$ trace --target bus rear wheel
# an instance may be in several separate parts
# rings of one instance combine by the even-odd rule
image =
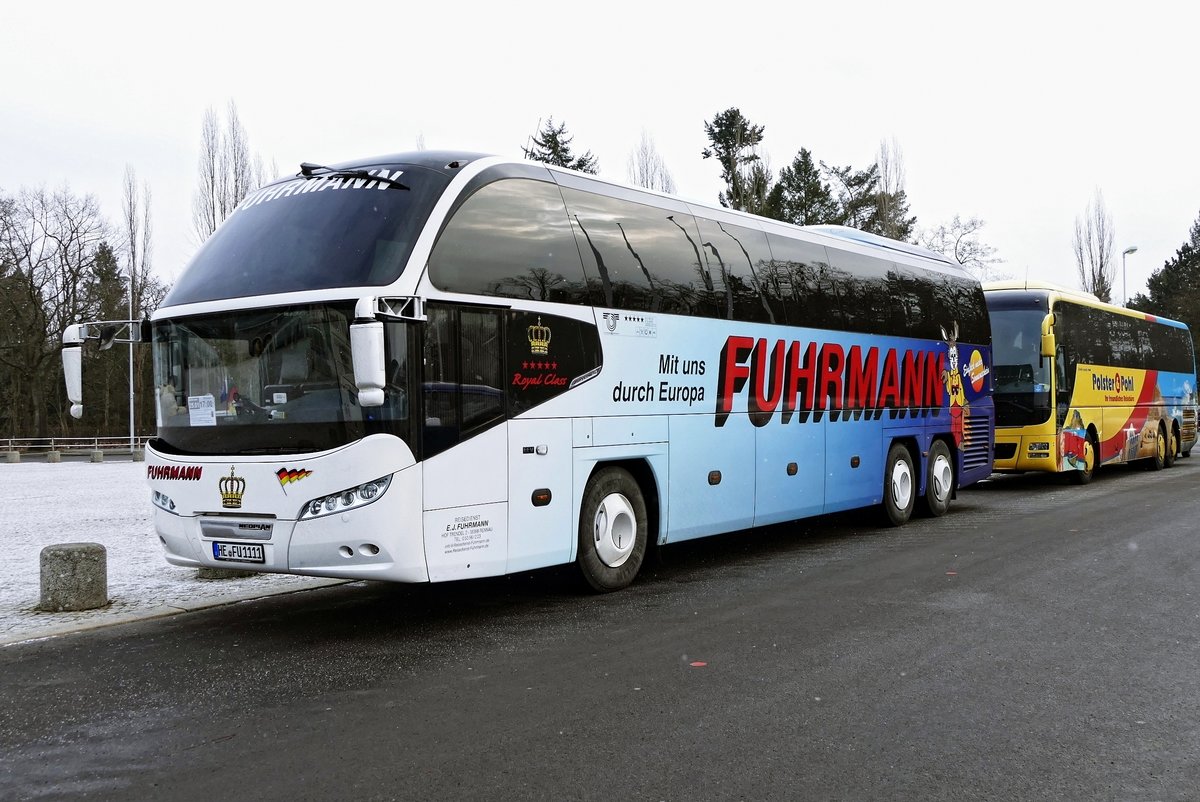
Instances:
[[[1179,437],[1176,429],[1172,426],[1168,436],[1167,445],[1164,462],[1165,467],[1172,467],[1176,460],[1179,450]]]
[[[886,517],[886,522],[894,526],[900,526],[907,522],[911,516],[917,496],[912,457],[907,448],[901,444],[895,442],[889,450],[883,480],[883,500],[882,504]]]
[[[577,564],[586,583],[595,591],[606,592],[618,590],[630,584],[640,568],[646,551],[648,538],[648,519],[645,501],[639,486],[628,470],[617,467],[607,467],[599,470],[589,481],[585,491],[580,516]]]
[[[922,502],[923,511],[934,517],[942,516],[948,511],[955,486],[955,476],[954,465],[951,453],[944,441],[938,440],[932,443],[928,455],[925,493]]]

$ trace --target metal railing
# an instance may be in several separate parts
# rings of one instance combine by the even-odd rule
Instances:
[[[53,451],[61,453],[80,454],[89,454],[95,451],[130,454],[130,438],[126,436],[113,436],[109,437],[60,437],[38,438],[0,438],[0,452],[17,452],[31,455],[46,454]],[[134,440],[135,450],[142,451],[150,437],[139,437]]]

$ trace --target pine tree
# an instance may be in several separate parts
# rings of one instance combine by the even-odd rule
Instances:
[[[897,240],[910,241],[913,236],[917,218],[909,215],[909,205],[905,189],[901,189],[895,192],[878,192],[875,201],[875,211],[868,221],[864,230]]]
[[[821,162],[822,171],[829,177],[836,193],[836,199],[839,207],[835,223],[865,231],[870,230],[877,216],[878,185],[879,181],[878,167],[875,163],[865,170],[857,171],[850,165],[843,167],[831,167]]]
[[[1181,245],[1174,257],[1166,261],[1162,267],[1154,272],[1147,282],[1147,293],[1134,296],[1127,305],[1131,308],[1181,321],[1188,324],[1198,351],[1200,351],[1200,216],[1189,230],[1189,239]]]
[[[727,188],[717,197],[723,207],[759,213],[766,209],[771,189],[769,170],[765,170],[759,162],[760,158],[756,149],[763,139],[764,127],[751,124],[736,107],[732,107],[704,123],[704,130],[713,146],[702,150],[703,158],[716,158],[721,167],[721,177]]]
[[[769,206],[771,216],[783,221],[799,225],[820,225],[838,222],[839,208],[828,183],[822,180],[821,172],[813,161],[810,151],[802,148],[789,166],[782,168],[778,181],[772,189]]]
[[[536,135],[530,136],[531,147],[522,147],[525,157],[531,160],[563,167],[596,175],[599,171],[598,159],[589,151],[577,158],[573,156],[570,145],[575,137],[567,135],[565,122],[555,126],[551,116]]]

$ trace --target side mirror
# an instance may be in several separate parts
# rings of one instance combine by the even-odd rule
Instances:
[[[351,350],[355,381],[359,396],[359,404],[363,407],[381,406],[384,400],[385,372],[385,357],[384,327],[382,322],[372,320],[368,322],[354,322],[350,327]]]
[[[71,403],[70,412],[71,416],[77,419],[81,418],[83,413],[82,398],[82,344],[85,334],[85,327],[80,324],[69,325],[64,331],[63,338],[62,358],[66,388],[68,399]]]
[[[1047,358],[1054,357],[1057,351],[1055,335],[1053,329],[1055,322],[1055,315],[1049,312],[1043,319],[1041,326],[1041,332],[1040,355]]]
[[[98,350],[103,351],[109,350],[113,345],[122,327],[115,325],[105,325],[100,327],[99,332],[99,337]]]

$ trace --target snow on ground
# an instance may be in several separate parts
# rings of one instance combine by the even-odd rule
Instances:
[[[330,580],[284,575],[265,574],[231,579],[199,579],[197,570],[171,566],[166,562],[152,524],[150,494],[145,478],[145,463],[128,461],[98,463],[65,461],[57,464],[34,462],[0,465],[0,585],[0,645],[11,642],[276,593],[329,584]],[[106,547],[109,605],[99,610],[63,613],[37,611],[40,598],[40,552],[46,545],[92,541]]]

